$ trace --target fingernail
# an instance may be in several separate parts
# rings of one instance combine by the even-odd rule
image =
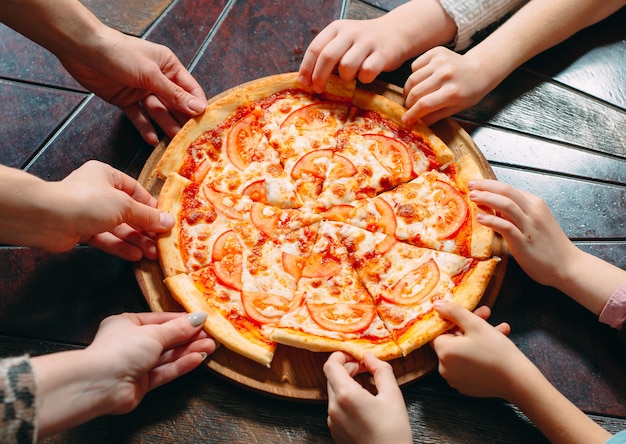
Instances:
[[[443,307],[444,303],[442,300],[438,299],[433,302],[433,307],[434,305],[435,309],[441,309],[439,308]]]
[[[165,228],[169,228],[173,226],[175,222],[174,217],[170,214],[166,212],[161,212],[160,214],[160,218],[159,222],[161,226]]]
[[[206,107],[206,103],[197,98],[193,98],[188,102],[188,106],[191,110],[195,112],[200,113],[204,111]]]
[[[297,77],[297,82],[304,86],[310,86],[310,82],[309,82],[307,77],[302,75]]]
[[[195,312],[188,315],[187,318],[190,323],[193,327],[197,327],[203,324],[206,320],[208,316],[209,315],[205,312]]]
[[[203,361],[207,358],[208,354],[205,352],[200,352]]]

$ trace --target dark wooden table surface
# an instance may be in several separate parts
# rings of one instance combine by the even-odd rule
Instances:
[[[526,63],[478,105],[454,117],[473,136],[500,180],[543,196],[570,238],[580,247],[625,269],[626,265],[626,15],[626,9]],[[209,96],[254,78],[297,69],[309,41],[327,24],[340,17],[365,18],[376,16],[403,2],[399,0],[319,0],[307,1],[285,0],[118,0],[106,2],[84,1],[104,22],[127,33],[168,45],[190,68]],[[66,74],[54,56],[0,24],[0,162],[57,181],[90,158],[102,160],[137,177],[151,151],[119,110],[88,93]],[[133,275],[133,265],[85,246],[64,254],[47,254],[23,248],[0,247],[0,357],[28,352],[35,355],[89,344],[101,319],[110,314],[149,309]],[[44,441],[49,442],[330,442],[325,405],[277,399],[236,386],[205,369],[201,369],[149,394],[140,406],[129,415],[102,418]],[[611,432],[626,429],[626,346],[613,331],[561,293],[533,283],[511,259],[494,311],[493,322],[508,321],[512,326],[511,338],[568,398]],[[403,387],[416,441],[456,443],[541,442],[545,439],[514,407],[502,401],[467,398],[450,389],[436,373]],[[382,78],[402,86],[408,71],[401,69]]]

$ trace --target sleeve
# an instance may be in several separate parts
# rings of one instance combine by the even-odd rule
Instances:
[[[8,358],[0,360],[0,442],[25,443],[35,443],[37,434],[36,425],[35,398],[35,381],[28,355],[18,357]]]
[[[612,437],[608,440],[607,440],[605,444],[626,444],[626,430],[625,430],[618,433]]]
[[[456,38],[452,45],[454,51],[463,51],[484,38],[493,31],[505,21],[518,9],[530,0],[440,0],[440,4],[449,16],[453,19],[456,24],[458,29]]]
[[[601,312],[599,316],[599,321],[609,325],[619,331],[622,339],[626,339],[626,283],[619,287],[609,299]]]

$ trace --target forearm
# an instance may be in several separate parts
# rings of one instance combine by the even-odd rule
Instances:
[[[608,300],[619,287],[626,283],[626,271],[581,250],[577,249],[559,266],[560,275],[553,285],[558,289],[598,316]]]
[[[0,165],[0,215],[0,243],[41,248],[45,249],[47,244],[58,235],[59,227],[63,222],[59,220],[49,193],[49,184],[37,177],[20,170]]]
[[[52,52],[60,58],[67,54],[75,53],[86,47],[98,45],[98,41],[108,28],[102,23],[84,6],[78,0],[0,0],[0,21]]]
[[[84,350],[75,350],[36,357],[31,359],[31,363],[37,386],[36,403],[39,438],[64,430],[71,428],[107,413],[112,385],[109,380],[101,375],[96,361]]]
[[[518,379],[512,385],[512,393],[507,400],[516,405],[537,427],[548,439],[552,443],[584,444],[603,443],[612,435],[588,417],[556,389],[530,361],[523,379]]]
[[[485,73],[491,80],[491,84],[494,88],[516,68],[534,56],[563,41],[582,29],[591,25],[607,17],[625,4],[624,0],[609,0],[601,2],[590,0],[531,0],[485,40],[467,52],[468,56],[476,59],[485,69]]]
[[[456,25],[437,0],[412,0],[392,10],[383,16],[377,19],[382,26],[388,27],[397,36],[401,36],[399,40],[403,46],[401,50],[403,55],[401,59],[406,60],[415,57],[436,46],[440,46],[452,42],[456,34]]]

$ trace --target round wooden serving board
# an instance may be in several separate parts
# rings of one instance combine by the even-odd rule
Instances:
[[[326,379],[321,368],[330,353],[317,353],[278,344],[270,369],[222,347],[206,359],[206,366],[220,375],[245,387],[278,397],[299,400],[321,401],[327,399],[326,390]],[[141,290],[152,311],[185,311],[173,298],[163,282],[164,277],[158,262],[144,259],[135,266],[135,275]],[[494,173],[483,155],[466,132],[452,120],[446,119],[430,127],[451,149],[457,158],[468,153],[475,159],[485,177],[495,178]],[[390,361],[400,385],[414,381],[435,370],[437,366],[437,358],[429,344],[404,357]],[[480,305],[493,305],[501,287],[506,268],[508,253],[506,245],[502,238],[496,234],[493,247],[493,254],[501,258]],[[156,166],[167,146],[168,141],[164,140],[155,149],[145,165],[138,180],[153,196],[157,197],[164,182],[155,175]],[[403,103],[402,91],[397,87],[383,83],[377,83],[370,85],[359,85],[363,88]],[[371,384],[371,377],[364,375],[359,375],[360,382],[367,386]]]

